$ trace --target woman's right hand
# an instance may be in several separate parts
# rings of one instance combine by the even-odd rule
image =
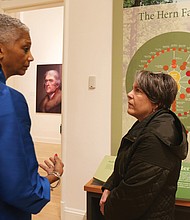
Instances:
[[[109,190],[105,189],[102,195],[99,203],[100,207],[100,212],[101,210],[102,215],[104,215],[104,206],[108,196],[109,196],[110,192]]]

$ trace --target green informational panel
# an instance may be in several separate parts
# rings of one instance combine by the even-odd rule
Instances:
[[[103,183],[106,182],[109,177],[112,173],[114,169],[114,165],[116,157],[116,156],[105,155],[105,156],[99,165],[93,177],[95,179]]]
[[[190,200],[190,163],[186,162],[183,162],[182,165],[181,169],[180,176],[178,183],[178,187],[176,195],[176,198],[180,200]]]
[[[134,55],[131,60],[128,67],[126,74],[126,91],[129,92],[133,84],[134,76],[137,70],[143,70],[141,69],[150,70],[156,72],[164,72],[171,75],[176,81],[178,85],[178,92],[176,100],[173,104],[171,109],[181,120],[185,126],[188,131],[190,131],[190,68],[190,33],[184,32],[169,32],[157,36],[151,39],[141,46]]]

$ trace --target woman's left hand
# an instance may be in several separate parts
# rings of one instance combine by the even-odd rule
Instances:
[[[61,177],[63,173],[63,169],[64,165],[62,161],[58,156],[59,155],[55,154],[54,157],[50,157],[49,160],[45,160],[44,163],[46,164],[39,164],[40,167],[45,171],[46,171],[47,175],[47,177],[50,183],[52,183],[56,181]],[[56,175],[51,175],[55,172],[58,173],[60,177],[56,177]]]
[[[54,161],[52,157],[50,157],[49,160],[45,160],[44,163],[45,164],[39,164],[40,167],[45,171],[46,171],[47,175],[48,175],[54,171],[55,162]]]

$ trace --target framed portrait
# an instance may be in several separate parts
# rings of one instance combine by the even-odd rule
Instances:
[[[61,105],[62,85],[61,86],[62,78],[62,64],[45,64],[43,65],[37,65],[36,94],[36,112],[39,113],[56,113],[60,114],[61,112]]]

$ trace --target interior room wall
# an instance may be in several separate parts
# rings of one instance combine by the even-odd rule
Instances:
[[[30,29],[30,33],[32,41],[31,51],[34,57],[34,60],[31,64],[25,75],[21,77],[17,76],[10,78],[8,83],[13,86],[24,94],[27,100],[32,121],[31,131],[34,141],[41,142],[51,143],[55,143],[60,144],[61,142],[60,128],[61,122],[61,114],[47,113],[36,113],[36,83],[37,65],[46,64],[62,64],[63,42],[63,24],[64,20],[63,17],[64,11],[63,7],[54,7],[52,8],[36,10],[26,11],[20,13],[20,18]]]
[[[84,0],[65,0],[65,7],[64,44],[64,89],[63,93],[64,97],[63,128],[63,156],[65,164],[65,173],[62,180],[62,219],[83,220],[86,210],[86,192],[84,192],[84,186],[93,176],[100,162],[106,154],[110,154],[111,149],[111,93],[112,59],[112,9],[113,11],[112,1],[108,0],[98,0],[94,1]],[[88,84],[89,76],[95,76],[96,80],[96,89],[89,89]]]

